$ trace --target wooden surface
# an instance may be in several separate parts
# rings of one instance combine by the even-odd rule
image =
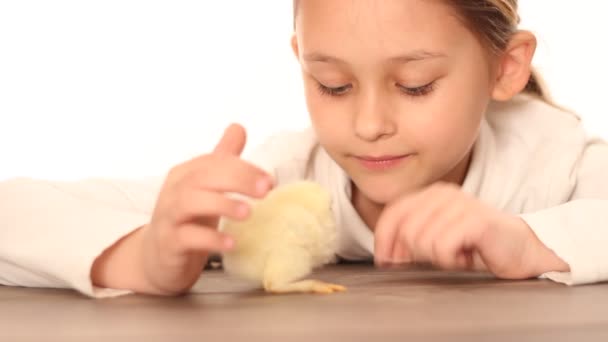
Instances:
[[[462,341],[608,341],[608,284],[568,287],[545,280],[501,281],[484,274],[443,272],[421,268],[377,269],[370,265],[337,265],[318,271],[313,278],[346,285],[349,292],[332,295],[269,295],[228,277],[218,270],[206,271],[196,287],[197,293],[177,298],[162,298],[136,295],[104,300],[92,300],[70,291],[10,288],[0,286],[0,341],[230,341],[235,340],[260,341]]]

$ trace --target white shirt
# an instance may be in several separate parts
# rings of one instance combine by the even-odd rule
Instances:
[[[550,272],[541,276],[570,285],[590,283],[608,280],[608,184],[608,143],[587,136],[578,117],[527,95],[521,95],[506,103],[493,103],[487,112],[474,148],[471,164],[462,188],[482,201],[506,212],[522,216],[540,240],[570,265],[571,272]],[[104,250],[136,228],[148,222],[162,182],[162,178],[143,180],[87,179],[76,182],[63,182],[18,178],[0,183],[0,284],[39,287],[68,287],[94,297],[110,296],[129,292],[92,287],[90,277],[91,265]],[[319,145],[312,128],[301,132],[279,134],[271,138],[247,158],[273,174],[278,185],[301,179],[314,180],[326,187],[332,194],[334,214],[339,228],[338,256],[350,260],[370,259],[373,255],[373,233],[364,223],[350,203],[350,179]]]

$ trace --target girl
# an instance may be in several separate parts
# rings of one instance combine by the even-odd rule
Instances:
[[[608,280],[608,185],[602,180],[608,167],[608,144],[587,137],[577,117],[552,105],[530,65],[537,44],[533,33],[517,30],[517,0],[360,0],[352,1],[294,0],[295,31],[291,46],[301,65],[312,129],[273,137],[250,157],[251,163],[239,158],[245,143],[245,130],[236,124],[229,127],[213,152],[173,167],[163,181],[124,181],[93,179],[67,183],[17,178],[0,185],[0,281],[6,285],[70,287],[97,298],[131,291],[172,296],[187,291],[199,277],[209,253],[229,250],[235,242],[215,230],[219,217],[247,218],[249,206],[225,195],[229,191],[260,198],[273,186],[303,178],[315,180],[332,192],[340,239],[338,254],[344,259],[374,259],[378,265],[416,261],[429,262],[440,268],[486,270],[501,278],[516,279],[544,277],[571,285]]]

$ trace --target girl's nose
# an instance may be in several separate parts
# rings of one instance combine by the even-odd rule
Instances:
[[[377,94],[367,94],[362,94],[362,95],[355,112],[354,127],[355,133],[360,139],[371,142],[384,138],[392,136],[396,131],[396,125],[389,114],[388,101],[384,100]]]

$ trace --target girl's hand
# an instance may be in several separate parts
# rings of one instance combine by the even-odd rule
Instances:
[[[92,282],[98,286],[125,289],[151,294],[170,295],[180,294],[190,289],[199,277],[208,258],[209,252],[222,252],[230,249],[234,242],[227,236],[217,231],[219,217],[225,216],[235,220],[244,219],[249,215],[250,208],[245,202],[229,197],[226,193],[237,193],[259,198],[264,196],[272,186],[272,177],[262,170],[242,160],[239,156],[245,145],[245,131],[241,126],[231,125],[226,131],[214,151],[174,167],[168,174],[160,191],[150,222],[119,241],[104,252],[94,263],[91,273]]]
[[[240,159],[240,155],[245,145],[245,131],[241,126],[233,125],[228,128],[213,152],[196,158],[173,168],[170,172],[161,190],[149,225],[144,227],[143,250],[144,271],[150,282],[162,291],[179,292],[189,289],[199,277],[210,252],[222,252],[231,248],[235,241],[216,230],[220,216],[225,216],[235,220],[244,219],[249,215],[250,207],[244,202],[228,197],[225,193],[238,193],[258,198],[264,196],[272,186],[272,178],[264,171]]]
[[[447,183],[437,183],[421,191],[405,196],[386,206],[378,221],[375,231],[375,262],[380,265],[385,264],[415,262],[429,262],[441,268],[451,270],[486,270],[501,278],[518,279],[534,277],[549,271],[568,271],[568,265],[559,258],[539,240],[529,226],[521,218],[504,213],[485,204],[465,193],[455,185]]]

